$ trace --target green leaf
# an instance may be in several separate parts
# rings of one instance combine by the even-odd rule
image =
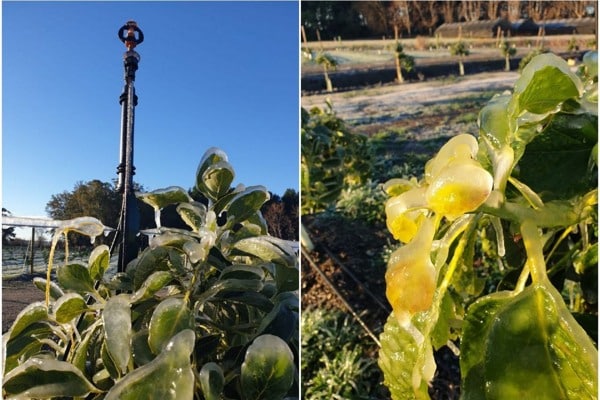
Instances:
[[[247,280],[249,279],[238,279],[230,278],[232,279],[221,280],[216,282],[207,290],[198,297],[197,302],[201,304],[209,299],[218,295],[222,295],[222,292],[259,292],[264,286],[262,281],[255,279]]]
[[[579,95],[578,88],[569,76],[563,73],[559,68],[548,66],[534,73],[532,78],[526,89],[519,95],[519,106],[521,110],[525,110],[537,114],[543,114],[554,110],[559,104],[568,99]]]
[[[59,267],[57,273],[57,278],[60,285],[65,289],[75,291],[81,293],[87,293],[94,292],[94,284],[90,275],[89,271],[85,265],[78,263],[72,263]]]
[[[62,290],[55,282],[51,281],[50,284],[50,294],[51,298],[55,300],[61,297],[64,293]],[[42,291],[45,292],[47,283],[47,280],[43,278],[39,277],[35,277],[34,279],[33,277],[33,282],[36,287]]]
[[[115,364],[122,374],[127,373],[127,369],[131,356],[131,338],[132,334],[130,302],[128,294],[122,294],[110,298],[105,305],[102,315],[104,326],[107,350]]]
[[[137,366],[141,366],[146,364],[152,361],[155,357],[150,348],[148,344],[148,336],[149,334],[148,329],[144,329],[135,333],[132,338],[132,352],[133,358]]]
[[[156,292],[160,290],[167,284],[172,281],[173,277],[172,273],[168,271],[158,271],[153,273],[147,278],[139,289],[135,292],[131,298],[131,302],[137,302],[145,300],[153,296]]]
[[[63,296],[57,300],[53,307],[53,311],[55,316],[56,321],[60,323],[66,323],[79,316],[88,309],[86,302],[79,294],[73,293],[68,293]]]
[[[196,188],[206,196],[215,200],[217,200],[211,196],[212,191],[207,187],[204,181],[204,175],[207,170],[212,166],[221,162],[227,162],[228,158],[225,152],[220,149],[215,147],[210,147],[204,154],[199,164],[196,174]]]
[[[44,302],[34,302],[29,305],[22,310],[17,316],[13,324],[8,333],[8,340],[12,339],[16,337],[30,325],[36,322],[40,321],[47,320],[48,316],[48,310]]]
[[[223,372],[219,365],[213,362],[210,362],[203,365],[199,373],[199,380],[205,400],[219,400],[224,386],[224,377]]]
[[[79,369],[69,363],[52,359],[31,358],[4,376],[3,382],[3,387],[5,392],[12,395],[18,395],[19,398],[39,398],[62,397],[84,397],[91,393],[97,393],[99,392],[85,377]]]
[[[596,116],[585,114],[574,115],[572,114],[558,113],[546,127],[528,145],[519,163],[520,180],[542,196],[545,201],[556,199],[566,199],[583,194],[592,189],[597,187],[596,172],[589,169],[589,162],[592,151],[597,142],[598,128],[598,121]]]
[[[283,340],[276,336],[270,335],[261,335],[255,339],[253,343],[247,349],[244,361],[241,367],[241,387],[244,400],[275,399],[283,398],[290,388],[293,382],[295,372],[294,359],[293,355],[287,344]]]
[[[480,111],[478,120],[481,137],[495,150],[499,150],[506,145],[510,145],[511,141],[511,132],[509,122],[509,118],[507,109],[512,96],[504,94],[494,96]]]
[[[179,298],[170,297],[162,301],[156,308],[151,318],[149,326],[149,334],[148,341],[150,348],[154,354],[159,354],[174,336],[181,331],[188,329],[194,329],[193,316],[188,306],[187,302]]]
[[[255,256],[264,261],[272,262],[286,266],[295,265],[297,257],[291,247],[287,246],[284,241],[268,236],[261,236],[242,239],[234,244],[233,248],[244,253]]]
[[[570,71],[569,67],[565,61],[556,55],[549,53],[545,53],[535,57],[527,65],[519,78],[515,83],[514,92],[518,97],[519,113],[523,111],[528,111],[535,114],[542,114],[550,112],[556,108],[559,104],[568,99],[579,96],[582,89],[582,84],[578,77]]]
[[[147,247],[142,253],[134,262],[133,282],[135,290],[138,290],[150,275],[157,271],[169,271],[169,253],[168,249],[162,247],[158,247],[154,249]]]
[[[271,334],[287,341],[291,340],[294,335],[298,330],[298,313],[293,311],[288,305],[287,303],[278,303],[262,320],[260,325],[257,330],[258,334]]]
[[[194,331],[188,329],[180,332],[165,344],[164,349],[154,360],[131,372],[115,384],[106,395],[105,400],[128,400],[151,399],[171,400],[190,399],[194,398],[194,375],[190,361],[190,357],[194,348],[195,338]]]
[[[110,263],[110,252],[109,247],[105,245],[102,245],[95,248],[92,252],[89,257],[89,266],[90,276],[95,280],[101,280],[105,272],[108,268]]]
[[[294,291],[299,289],[299,283],[300,277],[298,268],[294,266],[286,266],[279,264],[275,264],[275,278],[277,286],[278,292]]]
[[[151,192],[143,193],[136,193],[136,197],[156,209],[162,209],[169,205],[177,203],[188,202],[192,200],[186,190],[177,186],[172,186],[163,189],[159,189]]]
[[[220,280],[233,279],[257,279],[261,280],[264,279],[264,271],[260,267],[256,266],[240,265],[237,264],[224,268],[219,278]]]
[[[85,373],[86,371],[86,363],[89,359],[88,354],[88,350],[93,342],[99,340],[97,335],[97,331],[102,328],[101,324],[98,322],[90,327],[89,329],[82,334],[82,339],[75,344],[72,360],[71,358],[70,362],[80,370]]]
[[[176,210],[184,222],[195,232],[199,232],[200,228],[202,228],[205,223],[207,210],[206,206],[204,204],[196,202],[189,203],[182,203],[178,205]]]
[[[222,160],[210,165],[203,173],[201,178],[203,185],[211,199],[216,200],[227,193],[234,178],[235,174],[232,166],[226,160]]]
[[[466,318],[461,349],[461,369],[464,375],[465,399],[545,398],[550,399],[595,399],[597,395],[597,351],[590,339],[570,314],[559,293],[547,282],[532,284],[516,296],[504,292],[484,297],[470,307]]]
[[[427,343],[428,339],[421,336],[421,343],[418,343],[416,337],[403,327],[399,325],[393,313],[389,317],[384,327],[384,331],[380,336],[381,348],[379,354],[378,364],[384,374],[384,383],[390,391],[393,400],[412,400],[429,399],[427,388],[429,375],[433,377],[432,373],[423,374],[426,363],[435,367],[431,346]],[[421,346],[427,346],[426,358],[429,362],[419,361],[419,350]],[[415,388],[415,379],[417,384]]]
[[[41,322],[35,322],[29,325],[14,338],[9,341],[7,335],[3,335],[3,345],[5,349],[5,353],[4,372],[5,374],[18,366],[21,362],[39,353],[43,345],[41,339],[47,338],[53,336],[53,331],[46,321]]]
[[[239,193],[234,197],[226,208],[227,212],[227,220],[230,227],[237,223],[241,223],[256,213],[269,198],[269,194],[264,186],[251,186]]]

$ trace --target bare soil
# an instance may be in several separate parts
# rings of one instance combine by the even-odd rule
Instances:
[[[43,292],[35,286],[32,281],[32,276],[15,279],[3,279],[2,284],[2,313],[1,317],[2,325],[2,333],[7,332],[19,313],[27,306],[32,303],[38,301],[43,301],[45,297]]]

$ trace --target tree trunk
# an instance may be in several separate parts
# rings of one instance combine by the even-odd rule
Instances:
[[[396,68],[397,80],[399,83],[403,83],[404,81],[401,69],[400,61],[397,55],[395,59]]]
[[[462,56],[459,60],[459,74],[460,76],[464,76],[464,66],[462,58]]]
[[[510,71],[510,56],[507,54],[505,57],[505,71]]]
[[[333,92],[333,87],[331,79],[330,80],[326,67],[324,70],[324,76],[326,84],[326,88],[327,92]]]

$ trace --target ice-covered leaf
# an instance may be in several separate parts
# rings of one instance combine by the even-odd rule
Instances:
[[[186,190],[177,186],[171,186],[166,188],[144,193],[136,193],[136,195],[139,199],[157,209],[161,209],[169,205],[177,203],[188,202],[192,200]]]
[[[57,273],[57,278],[60,285],[65,289],[75,291],[81,293],[89,293],[94,291],[94,283],[86,266],[79,263],[72,263],[59,267]]]
[[[63,296],[57,300],[53,307],[53,312],[55,316],[57,322],[62,323],[66,323],[77,317],[87,310],[87,305],[85,300],[79,294],[75,293],[68,293]]]
[[[257,337],[247,350],[244,361],[241,367],[241,386],[244,400],[275,399],[279,399],[284,397],[292,385],[295,373],[294,358],[292,353],[286,342],[276,336],[266,334]]]
[[[204,182],[204,175],[207,170],[212,166],[221,162],[228,162],[228,158],[225,152],[220,149],[215,147],[211,147],[206,151],[202,157],[196,172],[196,188],[206,196],[215,200],[212,196],[211,192]]]
[[[105,400],[133,400],[146,399],[179,400],[192,399],[194,395],[194,375],[189,359],[194,348],[195,338],[194,331],[188,329],[180,332],[166,343],[163,350],[154,360],[131,372],[115,384],[106,395]]]
[[[223,372],[220,366],[212,361],[203,365],[200,371],[199,376],[200,383],[205,400],[219,400],[224,386],[224,377]]]
[[[104,233],[105,227],[102,222],[95,218],[91,217],[80,217],[69,220],[63,221],[60,228],[55,234],[56,236],[62,232],[66,233],[71,232],[75,232],[90,237],[92,244],[96,237],[100,236]]]
[[[225,268],[221,273],[219,280],[234,279],[257,279],[261,280],[264,279],[264,272],[261,267],[255,266],[251,266],[235,264]]]
[[[31,358],[4,376],[3,383],[3,388],[6,393],[10,395],[14,395],[18,398],[40,398],[63,397],[84,397],[91,393],[97,393],[100,391],[86,379],[82,372],[70,363],[47,358]]]
[[[232,198],[230,204],[226,207],[228,223],[232,226],[245,220],[257,212],[261,207],[269,198],[269,194],[264,186],[250,186]]]
[[[247,254],[255,256],[262,260],[276,263],[288,266],[289,265],[294,265],[297,257],[292,249],[284,244],[283,241],[267,236],[261,236],[259,237],[251,237],[240,240],[234,244],[233,248]]]
[[[188,226],[194,230],[194,232],[198,232],[204,224],[206,219],[207,209],[205,205],[201,203],[195,202],[191,202],[189,203],[182,203],[178,205],[176,210],[182,219]]]
[[[481,298],[470,307],[465,322],[461,350],[461,370],[463,375],[464,399],[557,398],[570,400],[595,399],[597,395],[598,353],[590,339],[570,314],[559,293],[547,282],[533,284],[517,295],[501,292]]]
[[[46,321],[31,323],[17,335],[14,339],[8,340],[8,334],[3,335],[2,340],[2,344],[4,348],[4,372],[5,374],[18,366],[21,362],[39,353],[43,345],[41,339],[47,338],[53,335],[51,326]]]
[[[50,296],[55,300],[61,297],[64,293],[60,287],[54,282],[50,280],[50,286],[49,284],[50,292]],[[46,279],[39,277],[34,277],[33,280],[34,285],[39,289],[45,292],[47,286],[47,282]]]
[[[9,340],[14,338],[19,335],[22,331],[30,325],[36,322],[48,319],[48,309],[44,302],[35,302],[30,304],[21,311],[17,316],[11,328],[8,333]]]
[[[132,302],[137,302],[151,297],[173,279],[172,273],[168,271],[158,271],[153,273],[146,279],[142,285],[134,294],[131,299]]]
[[[427,338],[423,337],[414,325],[410,325],[411,332],[399,324],[393,312],[389,317],[380,336],[381,348],[379,354],[378,364],[384,375],[384,382],[390,391],[393,400],[414,400],[429,399],[427,388],[428,382],[432,379],[435,368],[432,350]],[[424,357],[419,357],[419,350],[423,351]]]
[[[151,349],[155,354],[159,354],[176,334],[184,330],[193,328],[193,316],[187,302],[181,298],[169,297],[161,302],[156,308],[151,318],[149,326],[149,335],[148,342]]]
[[[104,326],[107,350],[115,364],[122,374],[125,374],[131,357],[131,338],[132,334],[130,302],[129,295],[125,294],[110,297],[105,306],[102,315]]]
[[[204,171],[201,178],[203,187],[206,189],[206,193],[211,199],[216,200],[227,193],[234,178],[235,174],[232,166],[225,159],[209,165]]]
[[[516,82],[514,92],[518,97],[518,103],[520,111],[527,111],[537,114],[543,114],[552,111],[565,100],[578,96],[582,89],[582,84],[578,77],[571,71],[569,66],[562,58],[550,53],[545,53],[535,57],[527,64],[520,77]]]
[[[95,248],[90,255],[88,264],[91,277],[95,280],[100,280],[103,276],[105,272],[108,268],[110,263],[110,250],[108,246],[104,245],[100,245]]]

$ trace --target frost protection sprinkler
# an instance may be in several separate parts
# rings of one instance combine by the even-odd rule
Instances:
[[[145,37],[135,21],[129,21],[118,30],[119,39],[125,44],[127,50],[124,54],[124,76],[125,84],[123,92],[120,96],[119,100],[122,109],[121,118],[121,130],[120,163],[117,168],[118,179],[117,184],[117,189],[122,195],[122,204],[117,232],[119,247],[118,272],[124,272],[128,263],[136,258],[139,248],[137,236],[139,232],[140,220],[140,215],[133,187],[133,177],[135,169],[133,164],[134,144],[134,114],[138,99],[136,95],[134,86],[135,74],[141,56],[133,49],[143,41]]]

